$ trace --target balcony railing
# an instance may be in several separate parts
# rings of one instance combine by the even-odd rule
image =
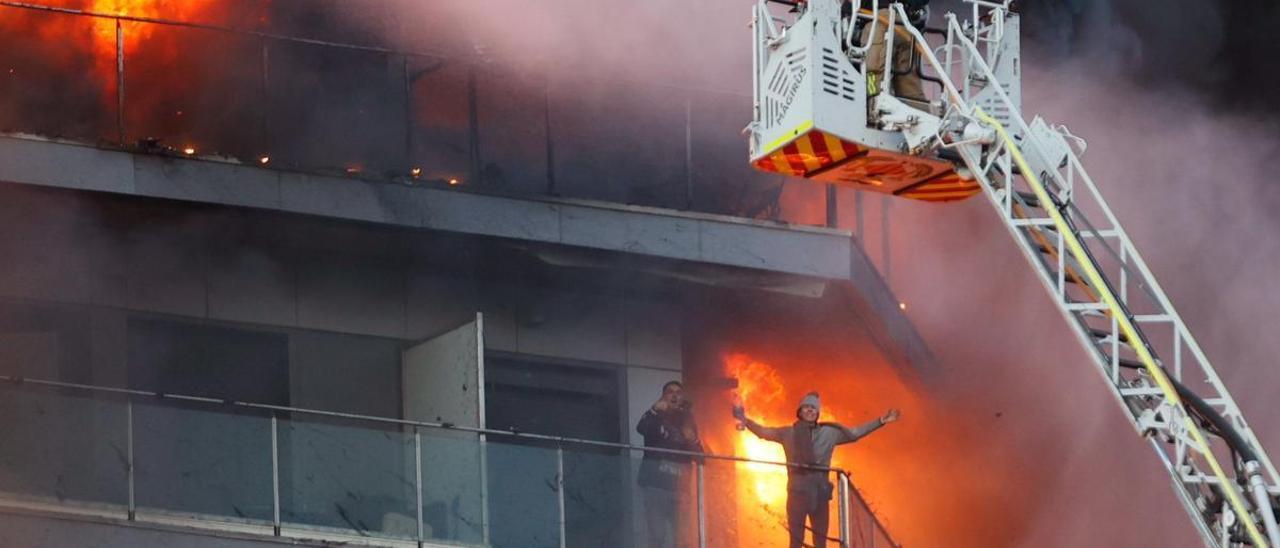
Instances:
[[[632,478],[646,450],[690,458],[688,484],[675,491],[676,508],[671,508],[683,545],[706,547],[785,546],[785,515],[763,511],[752,495],[756,480],[785,478],[786,464],[717,455],[688,454],[619,444],[232,401],[0,376],[0,506],[94,515],[112,519],[306,539],[414,546],[443,545],[536,547],[591,546],[647,546],[643,500]],[[832,541],[847,547],[896,547],[851,483],[847,472],[824,468],[838,488],[832,503]]]
[[[32,133],[154,153],[228,160],[253,165],[423,185],[457,185],[476,191],[584,198],[817,225],[836,225],[835,188],[803,185],[792,189],[800,206],[784,212],[780,201],[785,178],[753,171],[747,164],[745,139],[740,132],[752,116],[750,94],[604,76],[583,76],[588,70],[550,72],[505,66],[482,52],[456,57],[206,24],[47,7],[35,1],[0,0],[0,105],[0,131]]]

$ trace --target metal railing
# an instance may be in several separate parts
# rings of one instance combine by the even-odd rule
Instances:
[[[19,107],[0,111],[0,130],[52,135],[153,153],[227,160],[286,169],[427,185],[459,185],[472,190],[577,197],[825,226],[837,225],[834,191],[805,198],[826,206],[784,213],[780,200],[785,178],[751,170],[739,131],[752,110],[749,94],[648,81],[553,77],[547,72],[527,77],[480,52],[462,59],[428,51],[412,51],[216,25],[52,7],[35,2],[0,0],[0,12],[40,18],[40,27],[80,20],[102,28],[56,40],[40,34],[0,36],[0,41],[44,41],[34,52],[79,50],[105,58],[85,60],[65,71],[25,68],[33,64],[55,65],[0,46],[0,67],[11,66],[8,83],[13,96],[0,98]],[[188,47],[177,63],[157,59],[157,49],[130,43],[132,29],[155,40],[168,36]],[[110,65],[113,81],[86,83],[83,64]],[[43,97],[61,95],[58,109],[41,108]],[[217,50],[234,61],[201,57],[201,50]],[[203,86],[175,86],[198,72]],[[41,94],[21,91],[23,85],[41,88]],[[581,96],[607,97],[597,105]],[[97,49],[81,40],[104,40]]]
[[[632,471],[645,454],[673,457],[693,476],[674,492],[684,506],[670,509],[674,534],[697,546],[775,546],[787,537],[782,509],[760,515],[756,501],[743,501],[748,483],[762,474],[785,475],[788,464],[737,457],[637,447],[632,445],[220,399],[0,376],[0,489],[2,504],[89,508],[130,521],[162,522],[178,519],[216,531],[225,528],[293,538],[362,538],[418,546],[438,542],[493,546],[644,545],[642,489],[634,486]],[[842,546],[897,546],[841,469],[807,467],[833,475],[837,487],[835,540]]]

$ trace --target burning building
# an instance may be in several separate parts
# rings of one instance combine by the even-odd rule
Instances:
[[[685,379],[707,442],[702,540],[717,546],[770,546],[779,533],[779,465],[719,459],[780,460],[735,431],[729,411],[735,391],[747,398],[761,420],[784,421],[795,395],[815,386],[827,394],[833,419],[854,422],[885,406],[912,407],[933,360],[851,232],[852,195],[839,196],[824,211],[782,216],[796,190],[742,166],[737,130],[750,97],[702,81],[644,86],[618,70],[565,71],[528,51],[563,52],[562,45],[493,41],[488,22],[469,10],[386,1],[362,16],[341,3],[71,1],[0,4],[0,223],[6,266],[0,274],[0,372],[4,380],[0,434],[1,545],[65,545],[103,537],[124,545],[249,545],[268,538],[381,545],[645,546],[647,539],[634,477],[641,454],[635,424],[669,379]],[[887,541],[895,532],[871,515],[896,503],[868,474],[844,500],[858,534]],[[840,456],[840,467],[876,469],[888,439]],[[618,43],[610,52],[579,52],[574,62],[587,63],[628,50]],[[646,70],[682,70],[649,59],[635,62]],[[824,363],[797,361],[820,348]]]
[[[855,425],[900,408],[904,419],[836,453],[834,463],[852,482],[832,503],[832,535],[855,545],[1000,546],[1034,542],[1041,523],[1079,499],[1047,505],[1045,491],[1073,492],[1058,455],[1075,451],[1064,417],[1039,415],[1043,392],[991,389],[979,367],[942,370],[912,323],[923,318],[953,365],[990,359],[987,345],[954,328],[955,277],[981,278],[988,270],[939,275],[944,258],[895,250],[951,248],[1012,260],[977,237],[969,211],[898,206],[904,219],[945,219],[946,234],[890,231],[889,202],[752,172],[739,133],[752,108],[741,18],[709,2],[482,2],[236,0],[0,0],[0,379],[0,545],[75,545],[91,538],[123,546],[191,545],[248,546],[282,537],[303,544],[549,546],[649,546],[643,504],[635,486],[642,439],[634,427],[670,379],[685,381],[706,451],[697,482],[699,540],[712,547],[777,546],[785,539],[786,472],[780,447],[737,428],[729,409],[740,399],[756,421],[788,425],[803,393],[818,390],[826,420]],[[888,288],[890,278],[914,290],[921,299],[904,303]],[[1017,307],[990,306],[985,314],[1016,325]],[[1031,335],[1012,338],[1009,348],[1056,347]],[[991,304],[1022,298],[1011,293],[980,296]],[[1066,395],[1077,387],[1046,368]]]

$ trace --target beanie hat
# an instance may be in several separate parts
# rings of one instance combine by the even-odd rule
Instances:
[[[797,413],[799,413],[799,408],[808,405],[813,406],[816,410],[820,411],[820,405],[819,394],[816,392],[808,392],[802,399],[797,409]]]

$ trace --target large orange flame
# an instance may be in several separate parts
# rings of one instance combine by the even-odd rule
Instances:
[[[238,1],[226,0],[42,0],[34,5],[82,11],[84,15],[8,6],[0,7],[0,61],[6,64],[10,87],[0,89],[12,108],[0,110],[0,125],[47,132],[62,136],[114,139],[122,136],[125,142],[151,137],[163,139],[169,146],[190,146],[225,125],[246,125],[240,114],[252,105],[249,90],[259,90],[251,84],[261,79],[259,41],[235,33],[113,18],[119,16],[251,30],[267,24],[271,0]]]
[[[87,0],[83,10],[101,14],[188,22],[199,21],[217,21],[224,2],[216,0]],[[123,40],[117,40],[116,20],[99,18],[94,20],[92,47],[94,51],[95,70],[100,82],[114,82],[117,66],[117,47],[124,45],[123,53],[126,59],[135,54],[150,43],[159,25],[130,21],[121,21],[120,28]],[[181,55],[178,47],[156,49],[167,56]]]
[[[738,380],[737,397],[746,408],[753,411],[777,408],[783,397],[783,385],[781,377],[773,367],[740,353],[727,356],[725,360],[726,373]],[[741,495],[753,506],[762,505],[769,508],[784,508],[786,493],[786,472],[782,467],[747,462],[741,468],[744,484],[751,490]],[[780,462],[786,460],[782,448],[779,444],[761,439],[742,429],[734,439],[735,454],[756,460]]]

